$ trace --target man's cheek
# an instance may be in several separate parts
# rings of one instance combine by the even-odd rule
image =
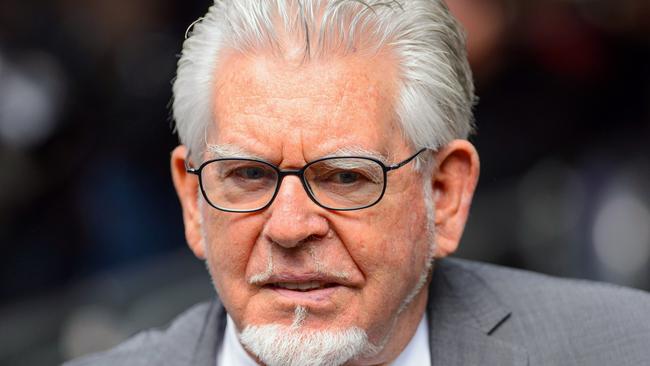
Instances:
[[[215,251],[210,253],[208,265],[211,277],[212,277],[214,286],[220,298],[226,307],[231,311],[236,311],[246,302],[248,289],[245,279],[245,273],[247,261],[243,255],[237,255],[238,251],[234,250],[230,251]]]
[[[250,250],[244,243],[231,237],[225,233],[217,231],[213,231],[207,234],[205,239],[207,246],[207,251],[209,255],[209,265],[213,273],[219,273],[223,276],[230,278],[231,281],[236,280],[243,279]]]
[[[397,275],[403,270],[403,254],[398,249],[395,244],[395,240],[391,237],[382,237],[376,236],[357,243],[358,245],[350,250],[353,260],[364,274],[369,285],[384,284]]]

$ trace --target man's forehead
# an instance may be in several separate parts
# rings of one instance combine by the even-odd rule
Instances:
[[[206,141],[220,146],[208,150],[209,158],[217,156],[246,156],[274,162],[282,161],[287,153],[292,156],[292,164],[299,164],[299,156],[303,156],[302,161],[311,161],[324,156],[367,156],[388,162],[388,152],[392,150],[391,141],[402,136],[394,111],[395,91],[390,71],[382,73],[381,62],[373,63],[366,59],[359,60],[353,57],[311,62],[301,67],[287,66],[267,55],[256,55],[249,57],[231,55],[220,68],[214,103],[214,122],[209,128]]]
[[[236,100],[246,100],[247,104],[258,98],[272,97],[276,106],[296,106],[301,103],[343,103],[348,96],[357,95],[381,97],[383,104],[392,105],[396,89],[396,63],[390,61],[390,57],[336,56],[326,59],[318,59],[307,61],[297,66],[287,63],[279,57],[264,53],[248,55],[237,53],[228,53],[226,58],[222,59],[215,85],[216,108],[227,108],[239,105]]]

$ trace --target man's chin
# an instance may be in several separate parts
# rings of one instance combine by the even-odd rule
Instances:
[[[342,365],[352,360],[368,357],[378,353],[378,348],[370,342],[365,331],[357,327],[351,327],[343,329],[334,329],[320,330],[302,326],[295,321],[291,326],[273,324],[267,325],[252,325],[245,328],[239,336],[240,341],[245,348],[267,366],[284,365],[290,366],[307,365]]]

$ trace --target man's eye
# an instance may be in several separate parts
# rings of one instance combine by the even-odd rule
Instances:
[[[333,172],[326,176],[322,180],[337,184],[350,184],[357,183],[364,180],[365,178],[363,175],[357,172],[344,170],[346,171],[341,171]]]
[[[341,172],[336,174],[337,180],[341,183],[345,183],[350,184],[348,183],[353,183],[359,180],[360,178],[359,174],[354,172],[349,171],[347,172]]]
[[[259,167],[243,167],[237,169],[233,171],[233,175],[239,178],[252,180],[256,180],[261,179],[265,177],[265,170]]]

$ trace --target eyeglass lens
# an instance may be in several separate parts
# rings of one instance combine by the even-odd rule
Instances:
[[[313,198],[322,205],[334,209],[348,209],[366,206],[373,203],[380,198],[384,188],[384,172],[381,165],[371,159],[343,157],[320,160],[308,165],[304,172],[305,182]],[[267,205],[275,194],[279,180],[278,171],[271,165],[255,160],[224,159],[211,162],[204,166],[201,173],[202,187],[207,199],[214,205],[222,209],[242,211],[259,209]]]

